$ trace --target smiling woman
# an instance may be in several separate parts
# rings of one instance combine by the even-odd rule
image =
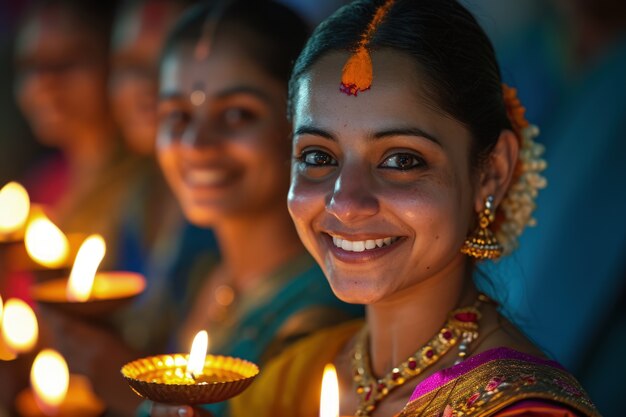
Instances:
[[[291,67],[304,42],[307,32],[303,22],[285,7],[271,1],[243,1],[215,2],[194,8],[179,21],[169,37],[162,55],[158,112],[157,154],[162,169],[187,218],[196,225],[210,227],[215,231],[222,259],[198,288],[186,289],[193,306],[181,328],[179,338],[181,349],[185,351],[194,334],[205,327],[209,332],[211,352],[240,357],[262,364],[289,343],[303,335],[362,313],[361,307],[345,304],[334,296],[320,269],[305,251],[294,228],[285,203],[289,184],[291,126],[286,117],[287,82]],[[216,415],[226,415],[225,404],[210,407]],[[168,408],[157,404],[151,413],[157,415]]]
[[[434,282],[450,282],[449,273],[454,272],[460,282],[464,277],[465,257],[454,249],[461,246],[471,222],[473,202],[470,194],[476,186],[470,173],[469,156],[470,135],[463,125],[431,109],[415,94],[408,94],[405,86],[395,81],[398,76],[413,77],[415,65],[409,57],[388,50],[377,52],[373,57],[377,85],[360,98],[337,94],[337,76],[349,55],[345,53],[328,54],[316,66],[317,70],[303,80],[300,91],[316,91],[320,94],[301,94],[295,102],[294,122],[297,134],[304,117],[314,133],[298,133],[294,139],[295,158],[289,206],[303,241],[324,270],[338,296],[351,302],[372,303],[388,296],[400,296],[403,290],[424,279]],[[360,251],[368,242],[383,239],[383,246]],[[418,93],[419,85],[416,79],[415,88]]]
[[[269,363],[249,390],[233,400],[231,416],[309,416],[318,415],[323,366],[331,361],[338,371],[341,415],[424,417],[481,416],[599,416],[577,381],[555,362],[549,360],[510,323],[500,316],[496,303],[478,292],[471,279],[476,261],[509,253],[530,218],[538,188],[543,188],[541,149],[533,141],[538,130],[527,123],[513,90],[503,87],[492,46],[474,18],[455,0],[359,0],[342,8],[318,27],[297,60],[290,80],[289,107],[294,129],[291,180],[287,205],[303,244],[319,264],[336,295],[344,301],[366,305],[366,323],[350,323],[322,331],[291,346]]]
[[[234,402],[232,416],[246,416],[253,409],[256,416],[311,416],[317,413],[323,364],[331,361],[337,368],[341,392],[341,415],[374,416],[599,416],[577,381],[554,362],[546,359],[515,327],[499,315],[497,304],[478,292],[471,279],[476,261],[511,252],[517,237],[530,220],[537,189],[543,187],[541,150],[533,141],[537,129],[527,124],[513,90],[503,87],[491,43],[473,18],[456,0],[358,0],[341,9],[317,28],[295,65],[290,84],[290,112],[294,124],[292,172],[288,206],[302,242],[322,268],[336,295],[345,301],[367,305],[366,323],[323,331],[291,347],[265,369],[258,382]]]
[[[215,42],[209,59],[198,61],[193,54],[193,46],[189,45],[167,56],[164,60],[159,110],[160,124],[158,139],[159,158],[165,173],[189,218],[197,223],[211,225],[216,217],[235,217],[273,209],[282,211],[283,197],[288,185],[288,166],[289,148],[286,143],[290,128],[285,119],[285,85],[257,68],[253,59],[248,56],[238,40],[226,28],[222,31],[224,38]],[[212,74],[212,80],[204,81],[206,74]]]

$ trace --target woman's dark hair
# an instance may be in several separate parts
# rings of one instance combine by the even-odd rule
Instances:
[[[91,2],[82,0],[35,0],[32,4],[24,19],[27,19],[34,14],[52,7],[57,7],[68,12],[77,19],[76,22],[80,24],[83,29],[96,36],[101,42],[103,46],[102,50],[108,57],[108,49],[110,40],[110,36],[114,17],[118,2],[116,0]]]
[[[186,12],[176,24],[168,36],[161,58],[168,56],[174,49],[182,44],[196,44],[204,34],[207,22],[214,24],[215,30],[212,35],[218,38],[222,29],[234,27],[235,29],[243,28],[251,33],[241,35],[248,37],[242,44],[249,56],[256,62],[270,75],[286,83],[289,78],[293,64],[301,50],[309,34],[308,27],[304,20],[284,5],[270,0],[233,0],[229,1],[216,1],[196,5]]]
[[[494,146],[502,129],[511,128],[504,106],[500,73],[492,44],[473,16],[455,0],[397,0],[393,4],[367,44],[368,51],[389,48],[405,53],[413,58],[424,82],[423,95],[445,113],[466,125],[473,137],[472,161],[475,166]],[[323,56],[333,51],[354,51],[379,7],[383,4],[383,0],[359,0],[341,8],[316,29],[296,62],[290,82],[289,107],[291,115],[301,77]],[[337,77],[338,91],[341,77],[338,73]]]

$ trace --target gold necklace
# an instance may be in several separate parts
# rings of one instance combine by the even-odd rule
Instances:
[[[377,406],[389,393],[417,376],[440,359],[454,346],[459,343],[458,363],[466,357],[469,344],[478,337],[478,325],[481,315],[478,309],[481,303],[490,300],[481,293],[474,305],[457,309],[449,313],[446,323],[435,336],[406,360],[379,379],[371,374],[367,327],[363,328],[357,337],[352,358],[353,380],[359,400],[356,416],[370,416]]]

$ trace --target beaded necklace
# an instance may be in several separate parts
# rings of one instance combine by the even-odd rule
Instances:
[[[353,381],[359,400],[356,416],[370,416],[382,400],[387,397],[389,393],[417,376],[440,359],[454,346],[458,343],[459,347],[458,359],[455,364],[460,362],[466,357],[470,343],[478,337],[478,322],[481,316],[479,309],[480,304],[489,300],[485,295],[480,294],[474,305],[457,309],[450,312],[445,324],[434,337],[407,359],[388,373],[380,378],[374,377],[371,372],[368,342],[368,331],[366,326],[361,330],[357,337],[352,357]]]

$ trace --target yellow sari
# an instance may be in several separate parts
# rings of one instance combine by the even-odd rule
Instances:
[[[581,416],[596,417],[600,416],[576,380],[555,362],[541,359],[506,348],[497,348],[478,354],[459,364],[434,373],[419,384],[403,410],[398,410],[399,417],[485,417],[489,416],[508,417],[570,417]],[[312,417],[319,415],[319,402],[323,369],[326,364],[333,361],[337,354],[363,325],[363,321],[355,321],[324,330],[294,344],[262,369],[259,377],[249,389],[231,402],[231,417],[278,417]]]

